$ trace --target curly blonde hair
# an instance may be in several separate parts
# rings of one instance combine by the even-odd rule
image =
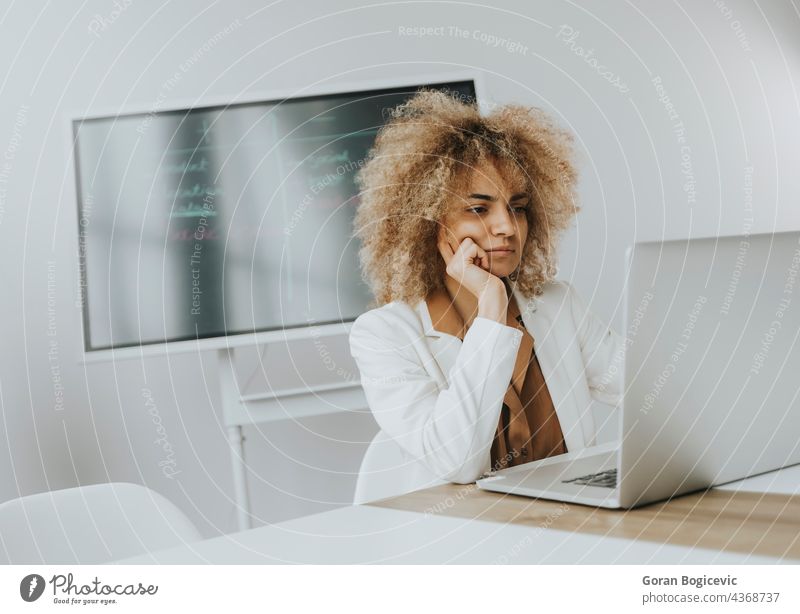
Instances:
[[[360,198],[354,221],[354,236],[361,240],[359,255],[363,278],[374,294],[373,307],[397,300],[414,305],[435,290],[445,288],[446,265],[437,247],[437,230],[449,214],[448,205],[452,195],[462,196],[469,187],[470,171],[483,160],[490,160],[508,183],[519,187],[531,197],[532,206],[527,209],[528,233],[514,282],[524,297],[541,294],[543,285],[555,277],[557,240],[580,208],[576,203],[575,185],[578,175],[571,161],[573,135],[557,127],[541,109],[514,104],[497,107],[483,118],[474,101],[463,102],[458,94],[423,88],[416,95],[391,110],[389,119],[379,132],[363,166],[355,178]]]

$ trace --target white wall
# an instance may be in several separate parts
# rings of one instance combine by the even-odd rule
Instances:
[[[309,86],[398,75],[411,76],[475,67],[485,70],[492,99],[542,106],[575,132],[581,156],[581,216],[563,242],[561,276],[572,280],[599,315],[621,326],[622,253],[631,240],[740,233],[745,229],[745,181],[753,183],[753,232],[800,228],[798,165],[800,134],[800,16],[790,2],[572,3],[494,2],[492,7],[466,3],[386,4],[368,7],[366,2],[283,2],[264,10],[259,2],[161,2],[117,0],[77,4],[18,2],[4,9],[0,33],[0,246],[1,270],[0,433],[0,502],[22,494],[108,480],[128,480],[147,484],[180,504],[208,535],[235,528],[229,459],[218,399],[208,354],[81,367],[77,319],[76,204],[63,113],[149,107],[174,101],[244,96],[276,89],[310,93]],[[263,425],[248,432],[255,511],[269,522],[349,503],[359,459],[376,426],[369,415],[356,414]],[[335,381],[316,347],[307,343],[271,356],[264,366],[272,384]],[[169,480],[160,469],[164,452],[140,391],[150,387],[180,474]],[[165,85],[180,65],[230,23],[234,31],[220,38],[174,86]],[[681,147],[672,126],[680,120],[685,128],[686,168],[694,179],[692,203],[683,187]],[[345,338],[327,345],[338,366],[353,369]],[[400,34],[399,26],[444,26],[443,34],[420,38]],[[517,48],[494,47],[471,37],[477,31],[518,43]],[[63,409],[57,411],[53,366],[63,382]],[[618,76],[617,86],[600,76],[592,58]],[[241,364],[244,377],[258,364],[252,354]],[[662,96],[668,95],[678,116],[671,120]],[[451,35],[450,25],[468,32],[466,39]]]

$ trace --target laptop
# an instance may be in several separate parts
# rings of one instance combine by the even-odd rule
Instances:
[[[627,271],[624,300],[624,389],[617,441],[496,471],[476,481],[479,489],[610,508],[631,508],[800,463],[800,232],[778,233],[636,243],[626,251]]]

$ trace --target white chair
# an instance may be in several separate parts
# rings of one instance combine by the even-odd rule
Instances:
[[[130,483],[106,483],[41,493],[23,497],[0,504],[0,560],[10,564],[100,564],[201,539],[198,530],[182,511],[160,494],[143,486]]]
[[[447,483],[446,481],[435,478],[422,462],[409,456],[396,442],[380,430],[369,445],[361,464],[353,501],[356,505],[361,504]]]

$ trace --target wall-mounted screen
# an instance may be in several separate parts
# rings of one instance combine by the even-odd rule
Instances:
[[[467,100],[476,96],[473,80],[295,98],[73,120],[73,135],[77,185],[81,284],[86,351],[240,334],[351,321],[364,311],[371,297],[360,275],[352,223],[358,197],[354,179],[389,111],[424,86],[455,92]]]

